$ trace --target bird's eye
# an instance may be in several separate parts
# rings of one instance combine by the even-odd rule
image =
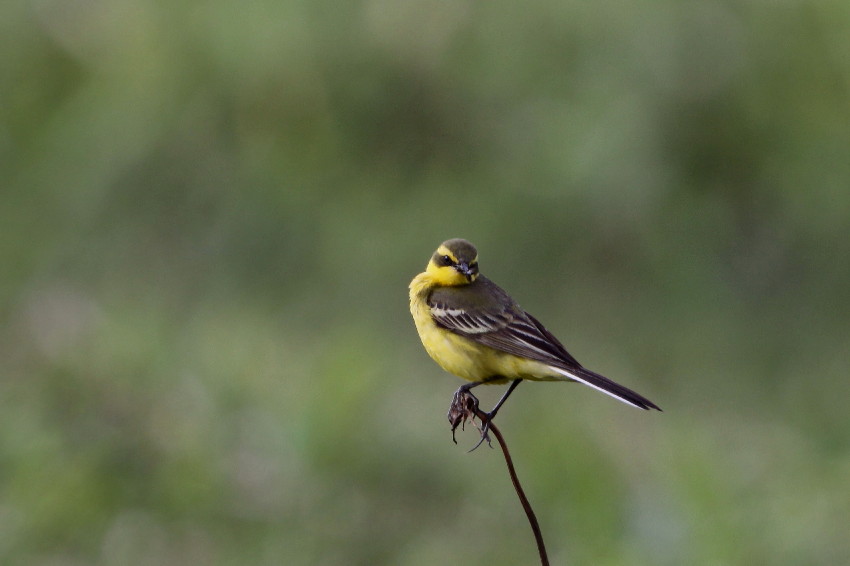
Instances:
[[[442,256],[442,260],[445,265],[451,265],[454,263],[451,258],[447,255],[443,255],[445,256]]]

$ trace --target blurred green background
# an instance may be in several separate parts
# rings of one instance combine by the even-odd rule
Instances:
[[[535,545],[497,449],[466,453],[478,436],[468,428],[453,445],[444,413],[459,380],[442,372],[423,352],[407,310],[407,285],[442,239],[465,236],[479,246],[482,269],[548,326],[584,364],[638,390],[665,409],[664,414],[637,411],[577,384],[531,384],[520,387],[499,417],[555,564],[636,565],[850,564],[850,386],[850,5],[845,0],[598,2],[418,0],[345,2],[283,0],[223,1],[40,0],[3,2],[0,19],[0,563],[12,565],[334,565],[535,564]],[[495,402],[501,387],[481,392],[483,404]]]

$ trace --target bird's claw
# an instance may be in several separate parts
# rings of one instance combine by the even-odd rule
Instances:
[[[486,441],[489,447],[492,448],[491,440],[489,435],[490,423],[490,417],[489,413],[484,413],[484,418],[478,415],[482,425],[477,427],[481,434],[480,440],[467,452],[471,452],[477,449],[482,443]]]

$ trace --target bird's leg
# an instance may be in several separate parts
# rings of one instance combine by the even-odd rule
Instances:
[[[487,413],[488,421],[492,420],[496,415],[497,412],[511,394],[520,383],[521,383],[522,379],[514,379],[511,383],[509,387],[491,411]]]
[[[482,422],[481,433],[481,438],[477,444],[470,450],[470,452],[476,449],[486,440],[490,444],[489,434],[488,434],[491,422],[495,417],[497,412],[517,386],[521,383],[522,379],[514,379],[511,383],[509,387],[494,407],[490,412],[478,415]]]

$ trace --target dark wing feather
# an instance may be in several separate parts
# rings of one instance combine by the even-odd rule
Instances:
[[[583,367],[539,321],[519,307],[505,291],[481,275],[473,284],[462,287],[442,288],[435,289],[428,298],[433,319],[438,326],[482,344],[507,353],[541,362],[568,372],[573,378],[639,408],[661,410],[654,403],[637,393],[603,376]]]

